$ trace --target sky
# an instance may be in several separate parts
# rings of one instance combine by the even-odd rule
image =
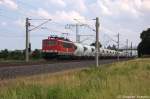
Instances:
[[[100,42],[104,45],[102,46],[107,46],[112,44],[116,44],[115,42],[117,39],[117,33],[121,34],[120,35],[120,46],[123,47],[126,45],[126,40],[129,39],[129,44],[132,42],[135,47],[140,41],[140,33],[150,27],[150,0],[0,0],[0,49],[4,49],[6,48],[10,50],[19,49],[25,49],[25,20],[27,17],[31,19],[52,19],[50,21],[39,28],[34,30],[30,32],[30,41],[32,45],[32,49],[36,48],[41,49],[42,45],[42,39],[46,39],[48,36],[53,35],[64,36],[69,38],[73,41],[75,41],[75,27],[65,28],[68,24],[74,24],[78,23],[83,24],[88,24],[91,28],[95,28],[95,18],[99,16],[100,25],[99,32]],[[81,41],[86,44],[88,44],[95,41],[95,33],[89,28],[85,26],[81,26],[79,29],[79,35],[94,35],[92,36],[82,36]],[[31,29],[46,21],[44,20],[30,20],[31,25],[30,28]],[[63,33],[69,33],[67,35]]]

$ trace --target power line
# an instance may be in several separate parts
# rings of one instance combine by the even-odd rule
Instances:
[[[77,19],[73,19],[76,21],[81,24],[83,24],[90,29],[95,32],[97,31],[88,24],[86,23],[82,23]]]
[[[102,33],[106,36],[112,41],[116,43],[118,42],[115,40],[110,36],[106,33]]]
[[[63,33],[67,33],[65,32],[64,32],[52,29],[45,27],[41,27],[41,29],[47,30],[52,32]]]
[[[52,22],[60,26],[66,27],[65,26],[65,24],[62,24],[58,22],[52,20]]]
[[[49,22],[50,20],[51,22],[51,19],[47,19],[46,21],[35,27],[29,30],[30,31],[32,31],[36,29]],[[35,20],[33,19],[28,19],[31,20]],[[45,19],[44,18],[44,20],[45,20]],[[30,23],[29,22],[29,24],[30,24]]]

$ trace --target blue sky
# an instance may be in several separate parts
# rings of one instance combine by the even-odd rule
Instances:
[[[126,39],[129,39],[129,42],[133,42],[133,45],[137,45],[140,41],[140,33],[150,27],[150,21],[149,23],[150,15],[150,0],[0,0],[0,49],[4,49],[6,48],[11,50],[16,49],[25,49],[25,17],[34,18],[48,18],[52,19],[52,21],[44,25],[47,29],[38,29],[30,32],[30,41],[32,44],[32,48],[41,48],[41,43],[42,39],[46,38],[50,35],[57,35],[61,36],[63,32],[64,33],[69,33],[68,37],[75,42],[75,29],[73,28],[69,29],[65,29],[65,25],[69,23],[69,24],[73,24],[78,23],[74,19],[79,19],[80,23],[88,24],[94,28],[95,21],[93,20],[96,16],[100,18],[100,40],[104,46],[115,43],[111,40],[117,40],[116,35],[117,33],[121,33],[120,34],[121,47],[125,46]],[[91,35],[96,34],[89,29],[85,27],[80,27],[80,34],[85,35]],[[44,21],[31,21],[32,25],[36,26]],[[94,41],[94,37],[91,37],[83,43],[89,43]],[[86,39],[86,37],[82,37],[81,40]]]

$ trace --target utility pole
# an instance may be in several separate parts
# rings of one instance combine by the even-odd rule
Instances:
[[[131,43],[131,53],[130,54],[132,58],[132,41]]]
[[[119,47],[120,41],[120,37],[119,32],[117,36],[118,40],[117,42],[118,46],[118,49],[117,52],[118,50],[117,55],[117,59],[119,62]]]
[[[29,22],[29,18],[26,18],[26,50],[25,59],[27,63],[29,60],[29,29],[30,23]]]
[[[67,40],[69,33],[62,33],[62,37],[66,38]]]
[[[127,46],[126,44],[126,55],[128,59],[128,38],[126,41]]]
[[[33,31],[33,30],[37,29],[48,22],[52,20],[50,19],[32,19],[26,18],[26,24],[25,22],[26,26],[25,24],[26,28],[26,47],[25,51],[26,49],[25,56],[25,61],[28,62],[29,62],[29,45],[31,49],[31,43],[29,43],[29,32]],[[46,20],[46,21],[35,27],[29,30],[30,23],[29,20]]]
[[[79,27],[80,27],[84,26],[89,28],[93,30],[92,31],[96,32],[96,30],[92,28],[87,24],[85,24],[81,23],[78,19],[73,19],[79,23],[73,24],[67,24],[67,27],[68,25],[70,29],[70,26],[75,27],[76,27],[76,42],[81,43],[83,41],[80,41],[80,37],[83,36],[90,36],[88,35],[80,35],[79,32]]]
[[[77,23],[75,24],[67,24],[65,28],[69,28],[68,29],[71,27],[75,27],[76,29],[76,42],[79,43],[80,43],[80,38],[79,31],[79,27],[86,26],[86,24],[81,24]]]
[[[95,54],[96,60],[96,67],[100,66],[99,65],[99,19],[100,18],[96,17],[96,25],[95,23],[96,29],[96,47],[95,45],[96,51],[96,56]]]
[[[80,42],[79,33],[79,27],[78,29],[79,25],[80,24],[76,24],[76,42],[80,43],[78,42]]]

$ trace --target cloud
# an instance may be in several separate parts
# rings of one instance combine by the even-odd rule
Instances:
[[[16,4],[13,0],[1,0],[0,3],[1,4],[13,10],[17,10],[18,8],[17,2]]]
[[[48,0],[49,3],[54,4],[56,5],[54,6],[58,6],[65,7],[66,5],[66,4],[64,0]]]
[[[85,0],[47,0],[46,5],[46,6],[50,7],[49,6],[53,7],[53,9],[62,10],[63,7],[63,10],[74,10],[78,12],[86,12],[87,10],[87,6],[85,2]]]
[[[150,5],[149,7],[150,3],[150,0],[133,0],[133,2],[135,6],[138,10],[140,10],[145,11],[143,10],[147,11],[150,11]]]
[[[44,18],[52,18],[50,19],[55,20],[61,22],[66,22],[64,23],[69,22],[75,22],[74,19],[78,19],[85,20],[85,17],[81,15],[81,14],[76,11],[67,11],[61,10],[63,11],[57,11],[54,13],[50,13],[46,10],[42,8],[39,8],[37,11],[33,10],[35,11],[32,10],[30,14],[30,17],[32,15],[36,16],[34,15]]]
[[[139,33],[143,30],[147,28],[149,28],[150,24],[148,20],[149,20],[150,14],[150,0],[96,0],[96,2],[91,3],[88,7],[89,12],[91,12],[91,17],[95,17],[96,16],[100,17],[101,29],[100,28],[102,35],[103,33],[112,34],[121,33],[122,36],[123,34],[123,39],[129,38],[129,39],[134,41],[136,44],[139,43]]]
[[[150,0],[144,0],[143,3],[143,5],[142,5],[146,10],[150,10]]]
[[[101,10],[104,15],[112,15],[110,8],[109,10],[109,4],[108,6],[109,2],[108,1],[106,2],[107,1],[100,2],[102,1],[97,1],[97,3]]]
[[[87,11],[87,5],[85,4],[85,0],[66,0],[66,4],[68,5],[68,8],[72,9],[79,12],[83,12]]]
[[[118,0],[97,0],[97,1],[89,6],[92,11],[96,11],[94,13],[98,13],[97,10],[98,12],[98,9],[100,14],[98,15],[103,15],[103,16],[105,15],[110,16],[114,15],[116,16],[120,16],[121,14],[125,14],[133,16],[139,16],[140,14],[139,8],[142,8],[139,6],[143,5],[140,3],[144,3],[140,0],[122,0],[124,1]]]
[[[42,8],[40,8],[36,11],[38,12],[34,12],[37,13],[38,16],[45,18],[49,18],[53,17],[49,14],[50,13]]]
[[[91,3],[93,4],[88,5],[88,9],[90,13],[91,11],[92,16],[94,14],[96,16],[108,16],[112,15],[112,7],[110,10],[110,5],[111,7],[110,2],[111,1],[105,0],[96,0],[96,2]]]
[[[70,12],[62,11],[57,11],[55,15],[54,14],[53,19],[59,19],[59,21],[63,21],[64,23],[64,21],[71,22],[75,22],[74,19],[78,19],[85,20],[85,17],[79,14],[78,12],[74,11],[68,11]]]

